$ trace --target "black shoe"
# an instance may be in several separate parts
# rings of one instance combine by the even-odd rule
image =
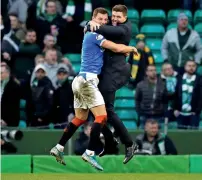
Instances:
[[[137,151],[138,147],[134,142],[133,145],[131,147],[127,147],[126,150],[125,158],[123,162],[125,164],[129,162],[133,157],[134,156],[136,151]]]
[[[117,147],[119,143],[117,139],[115,138],[114,137],[114,142],[109,145],[111,146],[105,146],[103,150],[99,155],[99,157],[102,157],[107,154],[117,154],[118,150],[118,147]]]

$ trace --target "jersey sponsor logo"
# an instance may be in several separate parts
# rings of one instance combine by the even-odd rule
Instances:
[[[97,34],[96,39],[99,40],[103,39],[103,36],[102,35],[98,35]]]

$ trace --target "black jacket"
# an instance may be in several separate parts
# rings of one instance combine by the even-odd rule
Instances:
[[[149,142],[146,133],[142,134],[141,134],[136,137],[136,143],[138,144],[140,152],[138,153],[140,154],[144,154],[144,152],[149,151],[153,152],[152,153],[152,155],[160,155],[162,154],[159,147],[159,144],[161,144],[161,142],[164,142],[165,154],[168,155],[177,155],[177,151],[175,146],[172,141],[169,137],[160,133],[156,135],[153,142]],[[145,154],[147,154],[146,152]]]
[[[67,122],[69,114],[74,112],[73,109],[73,94],[72,90],[71,85],[67,79],[55,92],[54,95],[54,102],[53,109],[54,107],[53,113],[54,119],[54,123],[60,123]]]
[[[14,63],[14,72],[17,78],[20,79],[28,79],[29,74],[28,70],[33,69],[35,65],[35,61],[34,60],[36,56],[36,55],[41,53],[41,51],[38,45],[36,44],[25,43],[21,43],[19,47],[19,51],[17,55],[16,54],[16,59]]]
[[[47,122],[45,123],[44,121],[45,125],[46,123],[47,125],[50,120],[50,115],[53,103],[53,96],[54,90],[51,82],[49,78],[45,76],[44,78],[38,81],[38,85],[32,85],[31,89],[32,91],[32,97],[33,111],[34,119],[38,119],[38,118],[42,119]]]
[[[202,109],[202,80],[201,76],[197,75],[196,74],[196,78],[193,91],[191,103],[192,111],[193,112],[199,115]],[[180,111],[181,111],[182,105],[182,76],[179,76],[177,81],[176,92],[174,100],[174,109]]]
[[[129,80],[130,74],[130,64],[126,63],[126,58],[124,54],[119,53],[115,53],[111,51],[106,49],[104,55],[104,62],[101,74],[99,78],[100,80],[99,85],[99,89],[102,91],[115,91],[125,85],[128,80]],[[110,40],[116,43],[122,44],[129,45],[131,38],[132,30],[132,26],[131,22],[127,20],[125,23],[120,24],[117,26],[105,25],[100,27],[96,32],[103,35],[107,40]]]
[[[147,78],[144,79],[146,80],[141,81],[137,86],[135,95],[136,105],[136,111],[137,111],[139,115],[144,115],[163,116],[165,112],[167,109],[168,100],[168,96],[166,86],[164,81],[160,78],[158,78],[156,87],[155,96],[154,95],[154,91],[150,86],[150,84]]]
[[[6,122],[8,126],[14,126],[14,127],[19,125],[20,115],[20,87],[18,83],[12,78],[11,77],[8,83],[5,87],[2,97],[1,102],[1,119],[2,119]]]

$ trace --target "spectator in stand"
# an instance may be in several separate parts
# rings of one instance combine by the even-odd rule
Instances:
[[[37,38],[36,36],[36,32],[33,30],[31,29],[27,31],[26,34],[24,42],[21,43],[19,47],[19,52],[18,52],[16,60],[14,64],[14,71],[16,76],[19,80],[28,81],[29,77],[29,73],[28,72],[29,70],[34,68],[35,65],[34,60],[35,56],[41,52],[40,48],[39,47],[36,43]]]
[[[47,76],[51,81],[55,89],[57,89],[58,85],[57,84],[57,73],[58,69],[62,66],[66,66],[64,64],[60,63],[57,62],[57,50],[54,49],[50,49],[46,51],[45,56],[45,61],[44,65],[46,69],[47,75]],[[31,83],[32,85],[32,82],[35,77],[35,73],[33,71],[32,75],[30,84]]]
[[[45,54],[46,51],[50,49],[54,49],[53,48],[57,50],[57,52],[58,60],[56,61],[60,62],[62,58],[61,48],[58,46],[57,45],[57,40],[53,35],[49,34],[47,34],[46,36],[45,34],[44,40],[44,44],[43,53]]]
[[[32,126],[40,126],[47,125],[49,124],[51,120],[51,116],[50,116],[53,103],[53,97],[54,89],[50,80],[46,75],[47,74],[45,66],[42,64],[40,64],[36,66],[34,72],[35,73],[35,77],[33,81],[32,82],[31,88],[32,94],[33,116],[31,123]]]
[[[161,78],[165,81],[168,94],[169,98],[168,107],[168,112],[166,114],[167,119],[168,117],[169,122],[175,120],[175,118],[173,114],[174,113],[173,110],[173,102],[175,94],[176,86],[177,85],[178,73],[175,71],[174,70],[172,66],[169,62],[165,62],[162,66]]]
[[[1,42],[3,38],[5,33],[3,21],[1,14],[0,17],[0,23],[1,37]]]
[[[183,3],[182,4],[184,9],[187,9],[192,11],[193,9],[193,5],[195,4],[197,8],[198,9],[202,9],[202,0],[183,0]]]
[[[131,53],[129,58],[129,62],[132,66],[131,73],[130,86],[131,88],[135,88],[138,83],[144,79],[145,75],[145,71],[147,66],[151,64],[154,64],[154,60],[153,55],[150,49],[147,47],[145,42],[146,38],[144,34],[138,34],[136,37],[136,47],[138,50],[139,54],[138,56]]]
[[[19,125],[20,115],[20,87],[18,83],[12,76],[11,78],[10,70],[9,66],[8,66],[5,64],[1,64],[1,118],[5,125],[15,127]]]
[[[38,17],[42,15],[43,16],[46,12],[46,5],[48,1],[49,0],[39,0],[37,4],[36,15]],[[56,6],[56,10],[58,14],[62,15],[63,13],[62,4],[61,6],[60,0],[58,1],[59,0],[55,0]]]
[[[139,116],[140,129],[141,128],[143,128],[147,119],[155,119],[157,122],[162,123],[164,122],[165,113],[167,109],[167,105],[168,103],[166,86],[164,82],[163,82],[161,78],[157,77],[156,67],[153,65],[149,65],[146,69],[146,78],[137,85],[135,97],[136,103],[136,110]]]
[[[200,76],[196,74],[197,65],[196,62],[192,61],[193,60],[188,60],[185,65],[185,73],[179,78],[178,79],[176,90],[176,94],[174,106],[175,112],[174,110],[174,115],[176,116],[178,124],[178,128],[181,129],[186,129],[190,128],[193,129],[197,129],[199,126],[200,117],[200,113],[202,109],[202,81]]]
[[[179,27],[168,30],[163,39],[161,51],[164,61],[166,61],[170,62],[173,66],[175,70],[181,74],[183,74],[184,70],[184,66],[187,60],[191,58],[191,59],[195,59],[196,63],[200,64],[201,57],[202,53],[202,47],[199,34],[195,31],[188,28],[188,18],[185,13],[180,13],[177,20],[178,24],[178,26]]]
[[[17,14],[18,18],[19,18],[19,22],[23,24],[21,25],[25,25],[27,18],[27,13],[28,7],[31,2],[31,0],[9,0],[9,1],[8,5],[9,9],[8,13],[12,13]]]
[[[39,42],[40,45],[43,46],[43,40],[45,35],[50,33],[51,34],[57,39],[58,44],[62,49],[62,50],[66,48],[65,45],[65,39],[66,23],[62,16],[57,13],[56,4],[55,0],[48,0],[46,4],[46,12],[37,18],[36,23],[36,27],[32,27],[36,29]],[[64,46],[63,44],[64,42]]]
[[[90,123],[86,123],[84,126],[84,130],[80,133],[78,138],[76,139],[75,144],[74,153],[77,155],[82,155],[85,151],[88,146],[90,135],[92,124]],[[95,152],[97,154],[99,154],[103,149],[103,145],[101,141],[98,144],[97,148]]]
[[[139,146],[138,152],[136,152],[136,154],[149,155],[177,155],[177,151],[175,146],[171,139],[167,136],[164,134],[159,132],[159,126],[157,121],[151,119],[147,119],[145,126],[145,131],[143,134],[139,134],[136,138],[136,142]]]
[[[71,118],[73,111],[73,94],[72,90],[71,85],[68,79],[69,75],[69,69],[64,64],[64,67],[60,67],[57,72],[57,76],[58,82],[57,80],[58,88],[54,94],[54,107],[53,114],[55,122],[53,123],[62,123],[67,122],[70,120],[71,122]]]
[[[6,61],[8,65],[12,67],[13,64],[15,60],[15,56],[19,51],[19,46],[21,41],[24,40],[25,35],[25,31],[22,27],[20,21],[19,23],[18,16],[15,14],[10,14],[9,16],[11,28],[10,32],[8,34],[4,35],[2,43],[2,48],[1,46],[3,61]]]

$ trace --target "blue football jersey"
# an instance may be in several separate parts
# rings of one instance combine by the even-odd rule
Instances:
[[[103,56],[104,50],[101,46],[105,39],[102,35],[92,32],[87,32],[84,36],[82,47],[81,63],[81,67],[80,72],[87,72],[96,74],[100,74],[101,73],[101,69],[103,65]]]

